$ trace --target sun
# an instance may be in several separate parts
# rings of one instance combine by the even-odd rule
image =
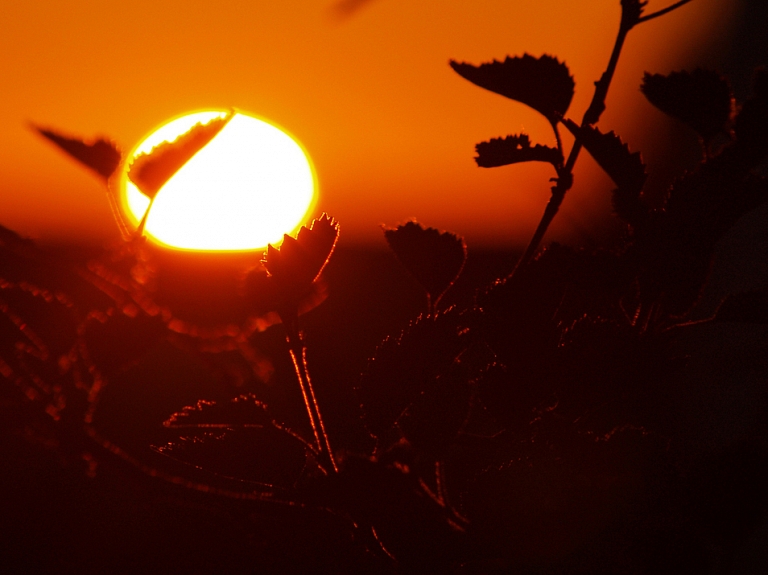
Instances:
[[[316,202],[317,190],[313,167],[307,154],[299,143],[280,128],[263,120],[241,112],[219,111],[203,111],[184,115],[166,123],[143,140],[128,156],[121,178],[121,195],[123,208],[131,221],[137,226],[151,202],[126,176],[135,157],[148,153],[164,142],[172,142],[196,126],[219,119],[227,121],[214,137],[181,166],[156,194],[145,223],[144,232],[155,242],[177,249],[216,251],[255,250],[281,241],[284,234],[293,232],[304,222]]]

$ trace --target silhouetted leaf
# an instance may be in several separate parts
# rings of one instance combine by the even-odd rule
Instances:
[[[267,414],[266,405],[250,394],[240,396],[226,403],[219,403],[212,401],[199,400],[195,406],[187,406],[180,412],[175,413],[164,423],[164,427],[175,428],[232,428],[261,427],[272,424],[272,420]]]
[[[671,187],[664,211],[653,212],[647,231],[633,239],[633,249],[643,263],[646,286],[652,300],[661,297],[668,312],[676,316],[683,316],[698,299],[709,272],[716,244],[741,216],[768,201],[768,180],[752,174],[738,147],[727,147],[722,153],[704,163],[695,171],[687,174]]]
[[[128,177],[142,193],[153,199],[166,182],[198,152],[216,136],[232,117],[231,113],[224,117],[215,118],[204,124],[198,123],[185,133],[179,136],[172,142],[164,142],[156,146],[148,153],[142,153],[136,156],[131,163],[128,170]]]
[[[324,213],[319,219],[313,220],[310,229],[303,225],[295,239],[286,234],[280,249],[269,245],[263,263],[269,274],[268,280],[274,287],[270,288],[272,297],[282,312],[289,308],[295,311],[311,292],[313,284],[318,278],[330,258],[338,238],[339,226],[335,220]]]
[[[750,98],[744,103],[735,120],[734,129],[739,147],[745,152],[750,163],[759,163],[768,153],[768,68],[757,68],[753,80],[753,92]]]
[[[450,447],[467,421],[472,393],[470,385],[467,367],[461,363],[455,361],[446,371],[438,375],[429,387],[419,395],[397,420],[397,426],[408,440],[418,451],[427,455],[434,459],[441,459],[445,457]]]
[[[646,171],[639,152],[631,153],[628,148],[614,132],[603,134],[596,128],[589,126],[581,127],[570,120],[564,118],[563,123],[578,139],[619,188],[613,193],[613,203],[616,214],[629,223],[635,225],[643,218],[647,211],[639,198],[647,177]]]
[[[713,71],[697,68],[691,73],[686,71],[672,72],[669,76],[645,74],[641,90],[652,104],[665,113],[685,123],[696,131],[705,142],[709,141],[713,136],[725,130],[730,121],[733,110],[733,96],[728,81]]]
[[[204,432],[196,434],[188,434],[163,446],[155,447],[156,451],[182,462],[215,474],[242,481],[251,481],[272,486],[290,487],[298,480],[307,463],[308,447],[294,436],[282,429],[271,425],[260,427],[237,428],[222,429],[217,432]]]
[[[78,138],[65,137],[54,131],[33,126],[38,133],[56,145],[70,156],[75,159],[107,180],[114,174],[121,162],[122,155],[115,143],[104,138],[99,138],[91,142],[86,142]]]
[[[425,289],[429,295],[432,305],[436,305],[444,293],[451,287],[462,271],[466,258],[466,246],[463,239],[449,232],[440,232],[433,228],[424,228],[416,222],[412,221],[393,229],[385,229],[384,234],[387,242],[400,261]]]
[[[428,317],[421,316],[397,337],[389,337],[380,344],[361,379],[358,391],[364,410],[364,419],[370,432],[381,439],[407,407],[423,392],[433,387],[437,377],[451,369],[455,359],[463,350],[465,343],[459,333],[460,329],[456,312],[450,310]]]
[[[542,55],[539,59],[524,53],[522,57],[507,57],[503,62],[495,61],[477,66],[466,63],[450,62],[451,67],[460,75],[476,85],[530,106],[545,115],[553,125],[566,113],[573,97],[575,84],[566,65],[550,55]]]
[[[489,141],[478,143],[475,148],[478,155],[475,159],[478,166],[487,168],[503,166],[523,162],[535,161],[548,162],[555,166],[561,165],[563,160],[560,152],[556,149],[541,145],[531,146],[530,140],[527,134],[509,135],[505,138],[494,138]]]

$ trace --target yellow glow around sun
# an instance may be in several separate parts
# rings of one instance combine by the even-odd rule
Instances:
[[[309,158],[300,145],[282,130],[260,119],[237,112],[213,139],[201,149],[169,179],[156,195],[145,225],[145,233],[154,241],[176,248],[212,251],[259,249],[282,240],[283,234],[292,232],[304,222],[316,199],[315,179]],[[229,112],[208,111],[185,115],[166,124],[151,134],[132,151],[126,166],[139,154],[149,152],[164,141],[172,141],[198,123],[207,123],[213,119],[226,117]],[[127,177],[127,167],[122,176],[122,203],[130,219],[137,225],[151,202]]]

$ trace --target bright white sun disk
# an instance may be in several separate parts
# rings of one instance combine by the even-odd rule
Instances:
[[[290,233],[303,223],[314,203],[316,194],[312,166],[302,147],[284,132],[269,123],[241,113],[236,113],[214,138],[191,158],[157,193],[145,225],[145,233],[155,241],[176,248],[202,250],[252,250],[279,242],[285,233]],[[181,117],[163,126],[136,147],[128,162],[139,153],[145,153],[164,141],[171,141],[200,122],[205,123],[214,118],[227,116],[227,112],[201,112]],[[149,204],[149,199],[123,174],[124,202],[132,219],[138,223]]]

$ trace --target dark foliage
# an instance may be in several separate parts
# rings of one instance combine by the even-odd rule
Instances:
[[[231,114],[223,118],[216,118],[204,124],[198,123],[188,131],[177,138],[172,142],[164,142],[155,147],[148,153],[143,153],[136,156],[128,167],[128,177],[142,193],[150,198],[154,198],[162,186],[199,151],[215,137],[231,118]]]
[[[477,156],[475,160],[478,166],[487,168],[504,166],[517,163],[533,161],[548,162],[555,166],[561,165],[563,161],[561,153],[556,149],[537,144],[532,148],[529,137],[525,134],[507,136],[506,138],[494,138],[489,141],[478,143],[476,147]]]
[[[36,131],[70,156],[102,177],[107,180],[115,173],[122,160],[122,154],[113,141],[103,138],[99,138],[90,143],[77,138],[66,137],[52,130],[34,126]]]
[[[462,238],[411,222],[383,232],[398,260],[428,293],[430,307],[397,335],[385,338],[354,382],[306,345],[335,330],[332,345],[347,350],[340,332],[360,322],[359,307],[328,297],[320,277],[336,247],[339,225],[326,214],[267,252],[262,266],[241,271],[243,289],[226,295],[232,319],[220,321],[182,309],[184,298],[164,295],[161,267],[141,240],[71,261],[57,257],[0,227],[0,405],[1,441],[17,446],[14,473],[28,483],[31,463],[55,478],[33,495],[60,512],[63,525],[86,513],[78,531],[103,544],[89,518],[112,526],[137,520],[137,509],[149,510],[145,522],[169,527],[191,541],[171,563],[177,572],[221,572],[223,557],[206,566],[193,564],[209,541],[247,563],[232,572],[307,571],[386,573],[667,573],[728,571],[739,548],[767,518],[768,396],[765,391],[768,303],[765,288],[727,297],[711,320],[692,321],[719,243],[742,217],[768,201],[768,182],[758,169],[768,154],[768,72],[756,72],[753,94],[734,115],[727,83],[714,73],[699,71],[645,77],[644,91],[658,107],[692,126],[705,140],[734,129],[696,168],[677,180],[656,210],[644,204],[645,165],[614,132],[603,134],[587,120],[580,126],[564,118],[575,87],[566,67],[554,58],[525,56],[479,66],[451,63],[457,72],[475,84],[536,108],[555,126],[561,121],[577,138],[570,154],[536,145],[523,134],[478,144],[478,165],[495,166],[527,161],[550,161],[557,171],[553,202],[568,191],[579,149],[585,148],[618,186],[612,197],[616,214],[629,224],[610,246],[587,250],[553,244],[522,259],[515,269],[453,306],[440,311],[436,305],[461,274],[468,254]],[[210,124],[136,162],[150,197],[204,142]],[[643,17],[644,1],[624,0],[618,49],[630,28],[686,3]],[[589,109],[601,110],[616,58],[612,60]],[[337,311],[315,320],[298,316],[323,302]],[[374,309],[388,287],[359,290]],[[324,423],[320,409],[334,398],[342,404]],[[99,511],[88,511],[82,492],[97,493]],[[55,469],[65,469],[72,488],[59,486]],[[389,317],[393,309],[376,309],[364,317]],[[208,529],[204,544],[190,535]],[[28,510],[15,511],[14,521],[21,523]],[[99,559],[97,572],[114,562]],[[171,508],[179,519],[162,517]],[[347,399],[354,392],[361,409]]]
[[[733,97],[729,83],[716,72],[699,68],[691,72],[673,72],[667,76],[645,73],[641,90],[652,104],[667,114],[683,122],[695,130],[704,141],[708,142],[719,133],[725,132],[730,122],[733,111]]]
[[[521,57],[507,57],[503,62],[495,61],[477,66],[468,63],[450,62],[451,67],[460,75],[471,82],[481,87],[530,106],[548,118],[553,124],[567,112],[574,93],[575,84],[566,65],[550,55],[544,55],[538,58],[526,54]]]
[[[466,260],[466,246],[463,239],[449,232],[441,232],[433,228],[424,228],[416,222],[411,221],[396,228],[384,230],[385,239],[399,260],[424,288],[429,296],[431,305],[436,305],[444,294],[453,284],[460,275]]]

